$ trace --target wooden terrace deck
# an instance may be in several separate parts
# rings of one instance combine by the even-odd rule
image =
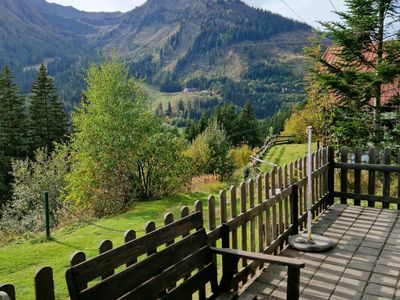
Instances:
[[[300,283],[300,299],[350,299],[354,300],[361,299],[400,299],[400,283],[399,279],[400,263],[400,229],[399,212],[392,210],[351,206],[337,204],[333,206],[323,214],[313,228],[313,233],[327,236],[337,244],[333,249],[325,253],[306,253],[291,249],[285,250],[281,255],[302,258],[306,261],[306,268],[301,270]],[[253,299],[263,299],[269,296],[279,299],[286,299],[286,280],[287,276],[285,268],[271,265],[260,272],[259,276],[246,286],[240,298],[244,300]]]
[[[306,268],[295,272],[290,273],[292,288],[286,290],[288,274],[286,270],[277,266],[264,267],[260,262],[253,261],[249,258],[241,259],[238,267],[233,270],[234,275],[229,287],[231,291],[243,291],[240,299],[266,299],[270,296],[280,299],[297,299],[300,291],[300,299],[400,299],[399,273],[400,269],[400,225],[398,221],[400,209],[400,165],[392,165],[391,150],[386,148],[379,156],[376,148],[370,148],[368,154],[368,163],[362,162],[363,150],[356,148],[353,156],[345,146],[338,152],[332,147],[317,150],[312,156],[311,166],[305,157],[233,186],[227,191],[220,191],[218,197],[210,196],[205,206],[200,200],[195,202],[194,208],[183,207],[178,218],[169,213],[165,214],[164,225],[158,229],[153,221],[147,223],[145,235],[153,236],[157,230],[165,231],[174,221],[178,223],[191,214],[201,213],[203,221],[195,227],[196,231],[207,229],[207,245],[268,254],[278,254],[305,259]],[[317,221],[313,230],[314,234],[322,234],[336,241],[336,247],[329,252],[320,254],[304,253],[287,249],[287,238],[305,228],[307,215],[307,168],[312,170],[312,213]],[[38,299],[55,300],[53,283],[52,270],[50,266],[39,269],[35,276],[35,289]],[[159,253],[173,242],[187,237],[187,232],[178,226],[179,236],[160,235],[158,248],[121,255],[129,262],[151,257],[155,252]],[[135,266],[119,260],[118,264],[108,265],[107,274],[114,274],[117,279],[125,271],[130,273]],[[131,229],[125,233],[123,248],[142,248],[135,231]],[[114,251],[111,240],[103,240],[99,249],[99,256],[111,256],[108,251]],[[70,263],[71,267],[85,263],[86,255],[82,252],[76,252]],[[11,284],[0,285],[0,290],[13,296],[15,288]],[[199,291],[199,299],[207,299],[206,294],[210,289],[205,283]],[[222,267],[217,268],[218,278],[222,278],[223,266],[231,265],[230,260],[222,258]],[[97,284],[105,285],[104,279]],[[197,273],[190,272],[193,278]],[[342,204],[333,204],[338,200]]]

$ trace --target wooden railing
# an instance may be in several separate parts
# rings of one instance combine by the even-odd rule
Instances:
[[[250,162],[250,166],[254,166],[260,162],[264,156],[267,151],[272,147],[276,145],[279,145],[291,143],[293,140],[294,136],[281,136],[276,134],[271,136],[266,139],[263,145],[257,153],[252,157]]]
[[[265,174],[241,183],[238,187],[232,186],[228,192],[221,191],[217,200],[212,195],[208,200],[208,217],[209,241],[212,246],[221,240],[222,224],[228,225],[232,236],[229,248],[278,254],[286,247],[288,236],[296,233],[305,226],[307,211],[306,193],[307,179],[307,158],[304,157],[282,167],[276,168]],[[323,212],[331,200],[329,189],[328,174],[330,170],[328,162],[328,149],[320,149],[312,155],[312,211],[314,216]],[[249,263],[244,260],[241,268],[235,276],[234,282],[238,285],[247,281],[260,265],[254,262]],[[197,203],[196,208],[202,210],[201,204]]]
[[[353,159],[349,162],[348,147],[342,147],[340,151],[340,158],[338,162],[333,161],[332,164],[340,176],[340,184],[339,191],[333,191],[333,197],[340,198],[341,204],[348,204],[348,199],[354,199],[354,205],[360,206],[362,201],[366,201],[368,207],[380,206],[383,208],[389,208],[390,204],[396,204],[398,209],[400,209],[400,166],[396,165],[391,165],[392,157],[390,149],[385,149],[382,156],[379,157],[376,148],[370,148],[367,155],[363,153],[360,148],[356,148],[354,154]],[[334,181],[334,176],[330,176],[330,180]],[[366,160],[366,162],[362,162],[362,157]],[[391,189],[393,184],[395,189]],[[352,183],[352,186],[348,183]]]
[[[208,231],[209,245],[222,245],[223,228],[229,228],[230,238],[228,248],[253,251],[270,254],[279,254],[287,245],[287,239],[291,234],[295,234],[305,226],[306,217],[307,158],[304,157],[282,167],[276,168],[265,174],[243,182],[238,186],[233,186],[227,191],[221,191],[218,197],[210,196],[205,206],[201,201],[196,201],[193,211],[201,211],[205,220],[205,226]],[[328,155],[332,160],[333,154],[326,149],[321,149],[313,154],[312,175],[312,211],[314,216],[320,215],[333,199],[328,191],[333,191],[332,183],[328,179],[330,173],[332,177],[333,165],[328,163]],[[52,272],[51,268],[45,267],[36,274],[35,279],[36,299],[43,299],[50,300],[55,299]],[[236,289],[249,280],[261,265],[253,261],[243,260],[234,277],[234,285]],[[71,258],[70,265],[75,265],[87,259],[84,252],[77,252]],[[113,248],[113,243],[109,240],[105,240],[100,243],[99,253],[103,253]],[[125,232],[124,241],[128,242],[136,238],[136,233],[133,229]],[[152,232],[156,229],[156,223],[151,221],[146,225],[145,234]],[[174,216],[169,213],[164,216],[164,225],[174,222]],[[183,206],[179,217],[182,218],[190,214],[191,209]],[[111,269],[105,275],[113,274],[117,270]],[[136,261],[138,257],[131,257],[132,264]],[[5,292],[10,293],[9,285]]]

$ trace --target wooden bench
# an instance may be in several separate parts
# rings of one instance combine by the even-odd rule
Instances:
[[[203,226],[202,212],[197,212],[179,220],[115,248],[105,252],[95,257],[72,266],[66,271],[66,277],[69,293],[72,300],[83,300],[92,299],[96,300],[129,299],[191,299],[194,293],[199,292],[199,299],[206,299],[206,284],[211,286],[209,293],[213,294],[207,299],[236,299],[238,294],[232,291],[232,280],[237,263],[240,258],[244,258],[269,263],[276,263],[289,266],[288,291],[288,299],[298,299],[300,268],[304,267],[304,262],[298,259],[274,256],[224,248],[218,249],[209,246],[207,234]],[[216,254],[223,256],[223,272],[221,282],[217,278],[217,267],[214,258]],[[226,235],[222,243],[226,244],[229,240],[229,229],[227,225],[224,231]],[[117,267],[119,272],[114,273]]]

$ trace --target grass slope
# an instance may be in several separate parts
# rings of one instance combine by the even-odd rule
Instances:
[[[263,158],[264,161],[275,164],[278,166],[283,166],[283,165],[302,157],[307,154],[308,148],[308,144],[289,144],[285,145],[278,145],[271,148],[267,152]],[[266,172],[272,169],[271,165],[264,163],[260,163],[259,167],[262,172]],[[317,146],[316,143],[313,143],[312,148],[313,152],[317,150]]]
[[[68,299],[68,293],[65,280],[65,271],[68,266],[71,254],[77,251],[84,251],[88,259],[98,253],[97,249],[101,240],[110,239],[115,247],[123,244],[123,232],[105,230],[94,226],[72,226],[53,232],[51,241],[45,241],[42,236],[35,240],[30,240],[20,244],[11,245],[0,248],[0,283],[10,283],[16,286],[17,299],[34,299],[34,287],[33,280],[35,271],[42,266],[49,266],[53,267],[56,299]],[[196,193],[192,194],[180,195],[160,200],[145,202],[140,202],[131,207],[128,212],[114,217],[97,221],[99,225],[123,231],[128,229],[143,230],[149,221],[155,221],[158,228],[163,224],[163,217],[166,212],[172,212],[177,219],[181,207],[188,206],[192,211],[195,200],[201,199],[206,206],[207,193]],[[144,232],[137,232],[138,236],[142,236]]]
[[[161,103],[165,112],[168,106],[168,102],[170,102],[172,107],[176,109],[179,100],[183,100],[184,103],[187,103],[189,100],[193,102],[196,98],[200,101],[208,100],[213,97],[209,95],[209,93],[197,92],[190,92],[192,93],[184,92],[168,93],[160,92],[158,87],[151,85],[143,83],[143,86],[148,97],[154,108],[155,108]],[[218,98],[219,96],[213,96]]]

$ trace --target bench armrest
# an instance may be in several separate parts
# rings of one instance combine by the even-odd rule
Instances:
[[[258,253],[240,250],[227,248],[219,248],[211,247],[211,252],[225,256],[229,256],[237,258],[244,258],[252,260],[261,261],[265,263],[270,263],[287,266],[291,268],[295,268],[299,269],[305,267],[305,262],[301,259],[285,257],[281,256],[269,255],[261,253]]]

